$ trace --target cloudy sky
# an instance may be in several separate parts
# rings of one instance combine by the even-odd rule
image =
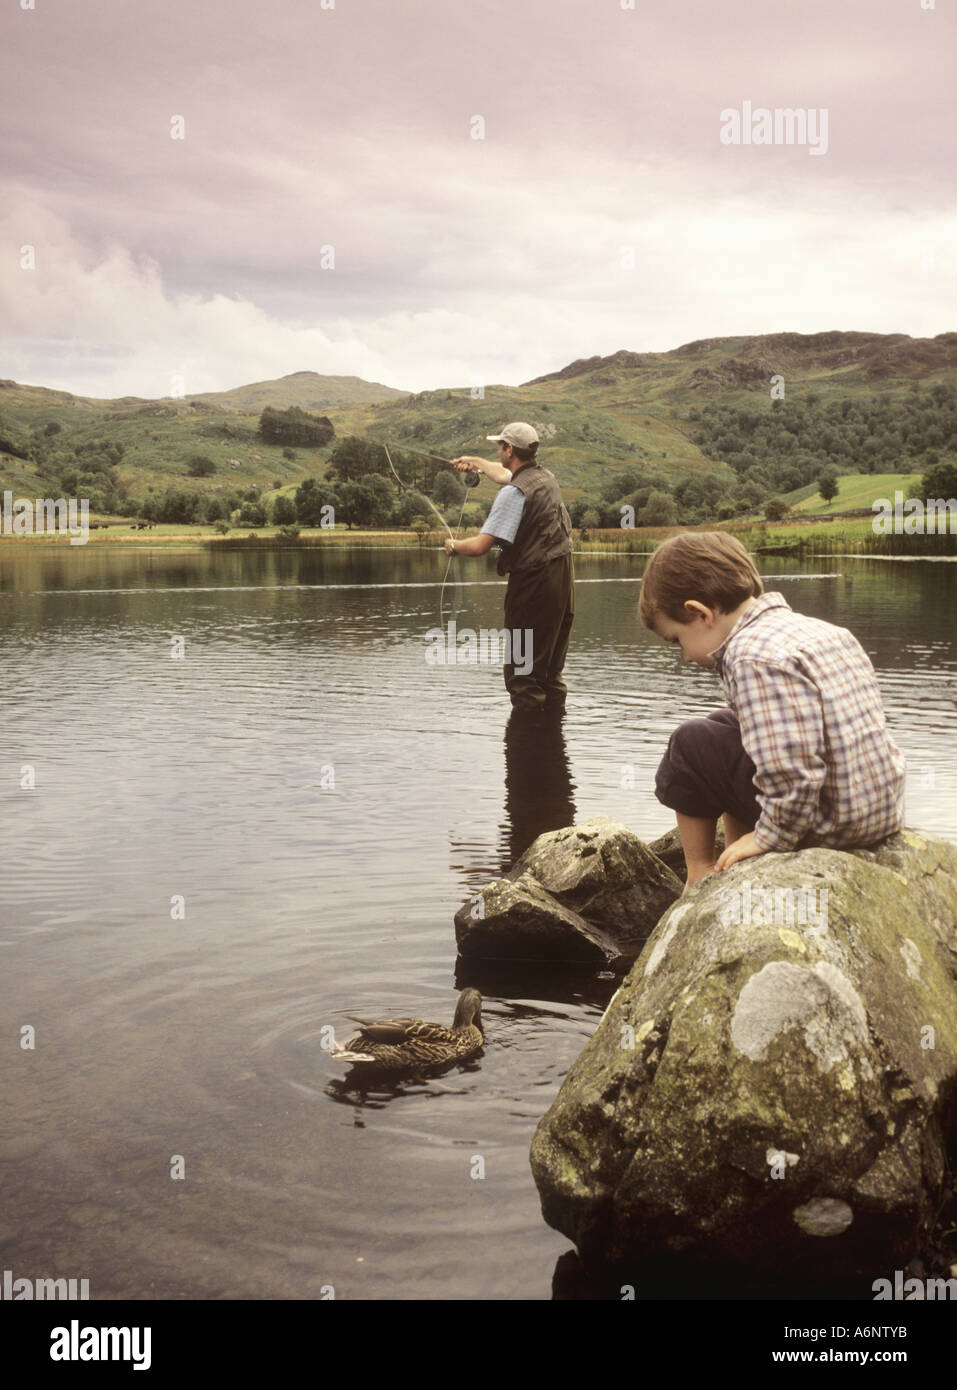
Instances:
[[[179,375],[187,395],[304,370],[359,376],[409,390],[522,381],[596,352],[665,350],[704,337],[784,331],[861,330],[928,336],[957,329],[957,213],[955,195],[957,4],[946,0],[531,0],[1,0],[3,186],[0,211],[0,376],[96,396],[167,396]],[[808,113],[806,143],[745,143],[759,107]]]

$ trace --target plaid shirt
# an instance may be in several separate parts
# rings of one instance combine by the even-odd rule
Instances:
[[[794,613],[781,593],[764,593],[742,614],[723,644],[712,653],[731,709],[739,721],[744,749],[755,765],[754,782],[762,812],[753,832],[760,850],[791,850],[807,835],[833,846],[870,844],[902,828],[905,760],[888,731],[875,671],[863,648],[849,631],[821,620]]]

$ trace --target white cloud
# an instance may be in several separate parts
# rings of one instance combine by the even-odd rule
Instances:
[[[305,293],[306,308],[293,322],[238,294],[172,291],[155,259],[111,242],[99,253],[73,235],[65,220],[41,205],[20,203],[0,219],[0,241],[20,247],[27,227],[36,247],[37,270],[21,270],[9,256],[0,267],[0,319],[4,324],[5,376],[97,396],[169,395],[173,374],[183,375],[188,395],[303,370],[360,376],[406,389],[520,382],[579,357],[617,349],[664,350],[695,338],[786,330],[809,332],[838,328],[933,335],[947,329],[947,307],[954,302],[954,217],[915,220],[906,209],[871,217],[863,206],[851,229],[838,197],[799,214],[785,207],[772,214],[744,198],[679,208],[672,188],[652,212],[640,221],[627,206],[615,222],[602,196],[564,217],[534,218],[531,199],[514,203],[515,236],[501,235],[490,218],[478,226],[472,259],[441,241],[415,267],[414,308],[376,307],[358,285],[350,313],[323,314],[320,295]],[[621,268],[620,247],[634,246],[635,269]]]

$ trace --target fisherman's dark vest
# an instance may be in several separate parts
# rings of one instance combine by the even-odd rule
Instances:
[[[559,486],[553,474],[535,462],[522,466],[512,477],[511,484],[524,493],[525,504],[514,542],[502,548],[497,567],[498,574],[503,575],[538,568],[555,558],[572,550],[570,518],[562,499]]]

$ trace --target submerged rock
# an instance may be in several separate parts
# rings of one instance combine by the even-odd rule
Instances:
[[[844,852],[820,848],[755,857],[700,881],[663,917],[543,1119],[532,1142],[531,1161],[546,1220],[573,1240],[587,1263],[599,1264],[675,1255],[809,1278],[886,1274],[911,1253],[940,1196],[957,1092],[957,847],[906,831],[875,850]]]
[[[607,817],[595,817],[583,823],[540,835],[504,877],[486,885],[476,899],[462,907],[455,916],[456,938],[462,955],[471,957],[610,962],[634,959],[664,912],[682,892],[681,880],[630,830]]]
[[[547,960],[602,964],[613,962],[620,955],[613,940],[573,911],[566,908],[545,890],[531,874],[521,874],[516,879],[499,878],[486,885],[474,901],[463,906],[454,918],[459,952],[465,957],[492,959]]]

